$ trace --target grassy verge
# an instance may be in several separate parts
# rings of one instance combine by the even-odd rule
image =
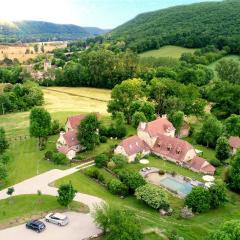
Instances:
[[[18,225],[25,222],[30,219],[34,218],[35,219],[44,217],[48,212],[53,211],[58,211],[62,212],[71,210],[86,213],[90,212],[89,211],[88,207],[78,202],[73,202],[69,205],[69,209],[62,206],[57,202],[57,198],[52,196],[44,195],[21,195],[19,196],[14,196],[10,198],[0,201],[0,229],[2,229],[11,226]]]

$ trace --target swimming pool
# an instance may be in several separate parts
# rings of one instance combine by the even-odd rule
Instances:
[[[188,194],[192,191],[192,186],[191,184],[186,182],[182,182],[179,180],[173,177],[169,176],[166,177],[160,180],[160,185],[161,185],[167,188],[177,192],[179,194],[185,196]]]

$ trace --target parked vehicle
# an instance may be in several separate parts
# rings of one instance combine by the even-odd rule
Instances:
[[[46,226],[44,223],[38,220],[30,220],[30,221],[26,223],[26,228],[31,229],[34,231],[38,232],[39,233],[45,230]]]
[[[68,217],[62,214],[58,213],[49,213],[45,218],[46,221],[49,222],[56,224],[60,226],[64,226],[68,224],[69,222],[69,221]]]

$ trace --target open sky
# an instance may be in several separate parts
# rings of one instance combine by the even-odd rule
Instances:
[[[39,20],[60,23],[69,23],[84,26],[94,26],[104,28],[113,28],[131,19],[140,13],[156,10],[176,5],[186,4],[207,1],[205,0],[40,0],[0,0],[0,7],[1,11],[0,18],[10,20]],[[218,0],[211,0],[216,1]]]

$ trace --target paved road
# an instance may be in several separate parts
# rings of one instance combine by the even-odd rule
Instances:
[[[69,215],[71,224],[65,227],[61,228],[57,226],[47,226],[47,230],[39,235],[26,229],[25,229],[24,225],[21,225],[3,230],[0,231],[0,240],[33,240],[37,239],[48,240],[62,239],[66,240],[80,240],[95,234],[99,233],[99,230],[94,223],[92,218],[90,214],[68,213]],[[17,184],[13,186],[15,190],[14,195],[32,194],[36,194],[39,189],[43,194],[57,196],[57,188],[49,186],[49,184],[59,179],[79,171],[79,169],[86,168],[94,164],[85,163],[76,167],[65,170],[61,170],[55,169],[26,180]],[[89,207],[90,211],[93,211],[95,206],[103,203],[104,201],[97,197],[81,193],[77,193],[74,200],[83,203]],[[0,200],[5,199],[9,197],[6,193],[8,189],[3,189],[5,190],[0,191]]]
[[[90,166],[89,163],[85,163],[76,167],[65,170],[54,169],[19,183],[13,186],[15,190],[13,195],[33,194],[37,194],[38,189],[39,190],[44,194],[55,196],[57,196],[57,188],[56,188],[49,186],[49,184],[59,179],[72,174],[76,172],[80,169],[86,168]],[[95,205],[100,204],[104,201],[103,200],[97,197],[85,194],[79,193],[77,193],[75,199],[73,200],[81,202],[87,205],[90,209],[91,210],[93,210]],[[0,191],[0,200],[5,199],[9,197],[6,193],[8,189],[3,189],[5,190]]]
[[[46,223],[46,230],[41,233],[37,233],[31,230],[25,228],[25,224],[10,228],[6,229],[0,231],[0,239],[3,240],[80,240],[92,236],[92,235],[101,233],[101,231],[96,227],[90,214],[86,214],[71,212],[64,213],[69,217],[70,223],[66,226],[61,227],[51,223]]]

